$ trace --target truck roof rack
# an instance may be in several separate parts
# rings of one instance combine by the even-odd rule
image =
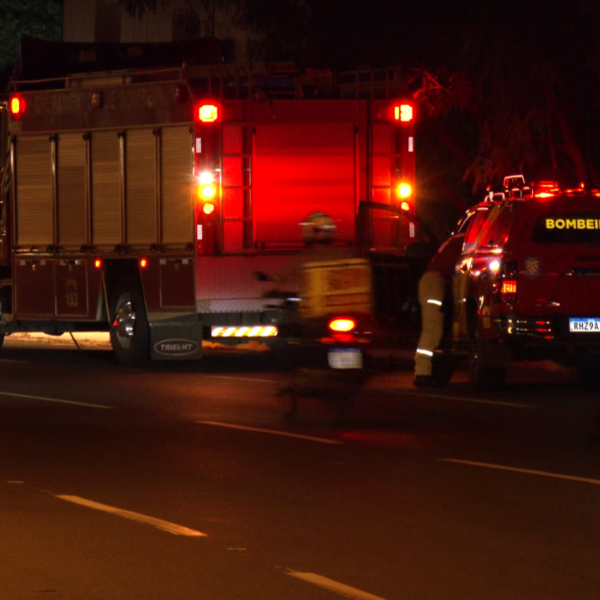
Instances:
[[[64,80],[68,73],[86,73],[109,71],[177,68],[184,64],[214,64],[222,61],[222,42],[213,37],[206,37],[191,41],[150,43],[89,43],[48,41],[28,36],[22,36],[19,53],[14,67],[10,83],[12,90],[21,89],[21,84],[37,84],[38,88],[42,87],[56,88],[59,82]]]
[[[48,89],[59,89],[165,81],[183,81],[196,92],[223,98],[240,99],[256,97],[273,98],[366,99],[408,97],[410,93],[401,68],[397,66],[337,71],[327,68],[299,68],[295,62],[227,63],[220,61],[219,42],[213,38],[204,38],[191,43],[123,44],[104,44],[53,42],[23,37],[20,53],[9,86],[9,92]]]

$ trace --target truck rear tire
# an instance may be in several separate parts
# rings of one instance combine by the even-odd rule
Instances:
[[[495,366],[487,364],[482,361],[482,346],[481,335],[478,327],[474,327],[472,332],[469,362],[469,377],[472,385],[476,390],[485,391],[493,391],[501,389],[505,386],[507,368]]]
[[[124,275],[117,280],[112,291],[110,303],[110,338],[115,358],[119,364],[126,366],[141,366],[149,360],[150,352],[150,337],[149,328],[143,295],[140,284],[133,275]]]

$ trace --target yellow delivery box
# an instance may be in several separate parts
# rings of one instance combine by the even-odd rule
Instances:
[[[364,259],[345,259],[329,261],[306,263],[303,268],[303,288],[301,293],[300,316],[306,318],[322,317],[332,314],[355,313],[369,313],[372,309],[372,286],[371,267],[368,261]]]

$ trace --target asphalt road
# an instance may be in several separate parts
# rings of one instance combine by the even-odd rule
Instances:
[[[139,370],[119,368],[103,345],[45,344],[8,338],[0,355],[0,600],[58,599],[79,600],[271,600],[354,598],[368,600],[594,599],[600,596],[600,395],[580,388],[571,373],[546,365],[512,370],[506,392],[474,395],[459,371],[449,387],[431,392],[413,391],[407,369],[378,374],[360,391],[357,403],[343,421],[337,420],[334,405],[317,399],[301,401],[297,416],[287,417],[287,401],[276,394],[288,381],[262,353],[224,355],[214,352],[196,364],[158,364]]]

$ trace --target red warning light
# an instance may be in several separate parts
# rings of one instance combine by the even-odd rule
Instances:
[[[210,202],[208,202],[203,205],[203,213],[206,215],[210,215],[214,212],[215,208],[214,204]]]
[[[97,269],[103,268],[102,267],[102,260],[100,259],[95,259],[94,263],[94,267]]]
[[[210,123],[215,122],[219,119],[219,114],[218,107],[214,104],[203,104],[198,107],[197,112],[197,119],[201,122],[206,123]]]
[[[13,118],[20,118],[24,113],[26,108],[26,104],[25,99],[19,96],[15,96],[10,99],[10,112]]]
[[[377,113],[377,118],[380,120],[402,125],[409,125],[413,123],[415,118],[415,106],[408,101],[397,101],[381,105]]]
[[[147,267],[148,265],[148,260],[145,258],[141,258],[139,262],[140,267],[143,269]]]
[[[394,106],[394,120],[406,123],[413,121],[413,106],[404,102],[403,104],[397,105]]]
[[[503,281],[502,283],[501,294],[505,295],[506,294],[516,294],[517,292],[517,282],[515,281]]]

